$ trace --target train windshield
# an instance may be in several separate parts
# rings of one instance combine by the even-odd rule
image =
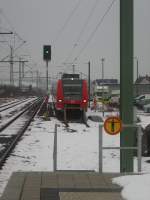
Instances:
[[[70,99],[75,100],[81,100],[82,98],[82,80],[63,80],[63,84],[64,98],[67,100],[72,100]]]

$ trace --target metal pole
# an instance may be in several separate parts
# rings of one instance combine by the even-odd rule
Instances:
[[[25,61],[22,61],[22,76],[24,79],[24,65]]]
[[[73,74],[75,74],[75,65],[73,63],[72,67],[73,71]]]
[[[103,138],[102,133],[102,127],[103,127],[100,123],[99,128],[99,173],[102,173],[102,159],[103,159],[102,155],[103,157],[102,153],[103,145],[102,147],[103,143],[103,140],[102,142]]]
[[[21,88],[21,58],[19,58],[19,88]]]
[[[46,59],[46,90],[48,93],[48,61]]]
[[[67,123],[67,111],[65,107],[64,110],[64,122]]]
[[[135,56],[134,58],[136,61],[136,81],[137,81],[139,76],[139,72],[137,71],[139,71],[138,66],[138,57]],[[138,81],[136,85],[135,84],[136,88],[136,96],[138,96]]]
[[[136,57],[137,70],[137,78],[137,80],[139,75],[138,74],[139,74],[138,69],[138,58]]]
[[[21,88],[23,84],[24,72],[24,65],[25,61],[22,61],[21,64]]]
[[[139,76],[138,67],[138,58],[136,56],[136,61],[137,67],[136,65],[137,69],[137,81]],[[136,93],[137,92],[136,96],[137,95],[138,97],[139,92],[138,85],[138,83],[136,87],[137,89]]]
[[[103,118],[104,116],[104,87],[103,89],[104,85],[104,63],[105,59],[103,58],[101,59],[102,63],[102,106]]]
[[[57,169],[57,124],[55,124],[54,138],[54,145],[53,158],[53,170],[56,171]]]
[[[13,75],[13,48],[14,47],[10,46],[10,85],[13,85],[14,84]]]
[[[121,119],[123,124],[133,124],[133,0],[120,0],[120,109]],[[120,152],[120,171],[123,172],[133,172],[133,150],[123,150],[123,148]],[[120,146],[123,147],[129,146],[127,147],[133,146],[135,140],[134,129],[131,127],[125,127],[122,132],[121,130],[120,139]]]
[[[88,87],[89,101],[89,109],[90,107],[90,60],[88,63]]]
[[[138,153],[137,151],[138,155],[138,172],[141,172],[141,168],[142,154],[142,136],[141,132],[142,134],[141,126],[138,126],[137,131],[137,135],[138,139],[137,143],[138,142],[137,146],[138,144]]]
[[[37,69],[36,74],[37,74],[36,81],[36,86],[38,89],[39,85],[39,71]]]

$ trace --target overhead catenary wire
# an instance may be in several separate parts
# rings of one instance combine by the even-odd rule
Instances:
[[[12,29],[14,34],[22,41],[24,41],[22,37],[16,32],[14,27],[12,25],[10,21],[7,17],[2,9],[1,8],[0,13],[9,25],[11,29]]]
[[[10,36],[9,34],[9,39],[11,37],[12,39],[12,37],[13,32],[9,29],[2,26],[0,26],[0,29],[4,30],[1,32],[6,32],[10,33],[8,32],[12,33]],[[4,43],[8,45],[9,46],[8,36],[5,36],[8,34],[2,34],[1,37],[5,40],[1,43]]]
[[[26,43],[27,42],[22,39],[24,38],[20,38],[22,37],[16,32],[15,28],[14,28],[9,20],[2,9],[0,9],[0,14],[5,20],[9,25],[13,32],[13,45],[10,45],[7,40],[7,43],[9,47],[10,47],[14,45],[14,47],[13,51],[15,52],[16,51]],[[15,48],[16,40],[16,35],[17,37],[21,42],[21,44],[20,44],[16,47]],[[1,61],[3,61],[9,57],[10,56],[8,53],[8,55],[2,58]],[[5,37],[4,35],[3,37]]]
[[[67,18],[62,26],[58,32],[53,42],[51,43],[55,46],[56,43],[65,29],[67,26],[72,17],[76,11],[79,7],[81,2],[81,0],[78,0],[78,1],[69,14]]]
[[[111,9],[113,5],[117,0],[113,0],[109,6],[107,8],[104,14],[100,19],[99,23],[97,24],[95,28],[92,32],[84,45],[76,57],[74,58],[73,63],[76,61],[77,61],[77,60],[85,49],[86,49],[89,43],[95,34],[102,23],[107,15]]]
[[[13,52],[17,51],[18,49],[26,43],[26,41],[23,41],[19,46],[14,49],[13,48]],[[10,55],[6,55],[8,56],[3,57],[0,61],[4,61],[5,59],[9,58]]]
[[[8,30],[8,28],[2,28],[8,31],[11,31],[9,30],[10,29],[13,31],[12,40],[12,44],[8,44],[10,43],[7,41],[6,41],[9,47],[13,47],[13,52],[15,53],[15,51],[16,51],[23,46],[26,42],[27,41],[23,40],[23,38],[18,34],[13,26],[10,21],[5,14],[1,8],[0,10],[0,14],[3,18],[5,21],[9,26],[10,27]],[[2,58],[1,57],[1,61],[5,61],[6,59],[10,57],[9,53],[8,55]],[[18,39],[19,43],[20,44],[16,45],[16,38]],[[28,64],[27,66],[24,62],[25,65],[31,69],[31,73],[33,73],[31,68]],[[5,34],[3,37],[6,38]],[[13,55],[15,58],[15,54]]]
[[[3,26],[0,26],[0,31],[1,29],[6,32],[10,32],[11,33],[13,31]],[[5,34],[4,33],[4,35],[5,35]]]
[[[99,0],[95,0],[95,1],[91,9],[89,14],[86,19],[85,23],[84,23],[82,28],[81,31],[80,31],[76,41],[73,46],[70,52],[69,53],[69,54],[65,60],[64,63],[66,63],[72,55],[74,51],[74,50],[77,46],[86,29],[86,28],[90,21],[90,17],[91,19],[94,13],[95,8],[96,9],[98,3],[100,3],[100,1]]]

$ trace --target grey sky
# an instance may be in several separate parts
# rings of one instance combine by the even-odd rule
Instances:
[[[27,43],[21,51],[16,52],[18,55],[30,53],[34,61],[38,64],[34,69],[39,69],[44,75],[45,65],[42,59],[42,50],[43,44],[52,44],[52,60],[49,66],[49,73],[53,76],[58,72],[64,70],[70,71],[71,67],[58,67],[65,61],[74,45],[94,3],[97,0],[80,0],[80,4],[65,28],[61,33],[57,41],[55,41],[56,37],[70,13],[71,11],[77,4],[79,0],[0,0],[0,7],[3,11],[17,32]],[[81,64],[91,61],[91,74],[93,79],[101,77],[101,58],[105,57],[105,78],[119,78],[119,0],[116,1],[93,37],[86,48],[78,58],[79,65],[75,68],[87,74],[87,64]],[[139,73],[142,75],[149,74],[150,64],[149,54],[150,50],[150,28],[149,24],[150,14],[149,10],[150,6],[150,0],[134,0],[135,4],[134,14],[135,18],[134,54],[138,57],[139,63]],[[80,40],[68,62],[71,62],[77,56],[87,40],[104,14],[109,5],[111,4],[112,0],[99,0],[95,10]],[[4,45],[0,44],[0,58],[9,53],[9,48],[4,47]],[[1,27],[10,28],[10,27],[0,14],[0,23]],[[1,71],[0,76],[2,76],[2,68],[0,68]],[[0,39],[2,41],[2,35]]]

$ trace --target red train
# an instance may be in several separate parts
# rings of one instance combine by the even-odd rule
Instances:
[[[58,80],[56,86],[56,90],[54,93],[54,99],[55,107],[56,111],[77,110],[85,111],[87,110],[88,102],[88,94],[87,81],[79,78],[79,74],[63,74],[61,79]]]

